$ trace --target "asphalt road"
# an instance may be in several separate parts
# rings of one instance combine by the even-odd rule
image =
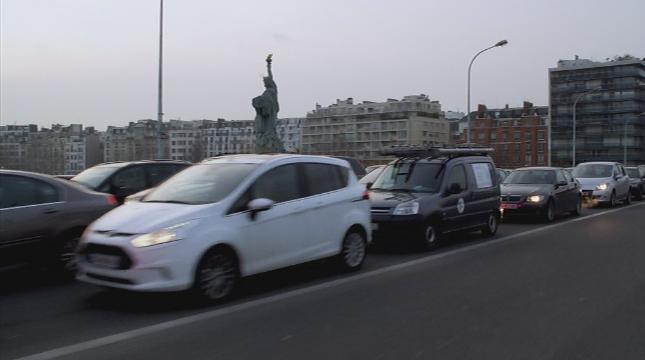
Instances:
[[[390,359],[645,359],[645,202],[613,210],[601,209],[586,210],[581,218],[561,218],[552,225],[520,220],[502,224],[496,237],[487,241],[476,235],[459,235],[432,253],[418,253],[408,246],[376,250],[370,254],[361,272],[341,275],[329,263],[319,262],[246,279],[236,298],[226,304],[205,306],[194,302],[183,294],[133,294],[104,291],[88,285],[60,280],[39,269],[22,269],[0,272],[0,360],[34,355],[35,359],[59,355],[72,359]]]

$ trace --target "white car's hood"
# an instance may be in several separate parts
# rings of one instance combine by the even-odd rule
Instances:
[[[215,211],[213,204],[199,205],[174,204],[170,203],[156,203],[132,202],[121,206],[111,211],[100,218],[92,224],[92,230],[137,234],[146,233],[182,223],[191,220],[203,217],[206,208],[209,214]]]
[[[613,179],[614,178],[611,177],[607,178],[576,178],[581,185],[583,189],[586,189],[595,188],[595,186],[605,183],[613,183]]]

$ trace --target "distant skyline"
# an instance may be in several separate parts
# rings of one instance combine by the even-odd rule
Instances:
[[[337,98],[376,101],[424,93],[441,102],[443,111],[466,111],[466,70],[474,53],[505,38],[510,44],[483,54],[473,66],[471,111],[481,102],[489,107],[520,106],[525,99],[537,105],[548,105],[548,67],[555,67],[558,59],[571,59],[576,55],[598,61],[628,53],[640,58],[645,57],[645,0],[512,1],[508,0],[434,2],[425,0],[378,1],[302,0],[251,1],[224,3],[205,0],[164,0],[164,119],[254,119],[251,98],[263,92],[264,59],[269,52],[274,54],[274,75],[279,89],[280,117],[302,117],[318,103],[324,107],[335,102]],[[0,0],[0,125],[32,123],[47,127],[54,123],[80,123],[103,130],[109,125],[124,126],[129,122],[147,118],[156,119],[156,103],[159,0]]]

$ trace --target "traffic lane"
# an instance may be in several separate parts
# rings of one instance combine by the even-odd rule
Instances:
[[[207,306],[193,302],[183,294],[134,294],[107,292],[86,284],[78,283],[65,283],[34,279],[37,286],[18,285],[0,297],[0,308],[4,314],[0,318],[0,326],[3,330],[0,336],[0,347],[7,350],[0,353],[0,358],[9,358],[74,343],[168,320],[246,301],[332,280],[350,275],[340,273],[326,262],[317,262],[248,278],[242,284],[242,289],[233,301],[219,306]],[[478,233],[453,235],[431,253],[420,253],[407,241],[402,241],[399,246],[392,246],[369,253],[362,271],[369,271],[418,258],[452,251],[485,241]],[[536,228],[544,224],[529,219],[522,220],[500,226],[498,237],[505,236]],[[30,275],[38,277],[41,272],[35,271]],[[567,221],[568,216],[558,221]],[[44,287],[39,286],[44,282]]]
[[[174,359],[179,357],[197,359],[279,358],[283,359],[430,358],[521,358],[526,359],[593,358],[645,359],[645,302],[645,240],[633,234],[642,234],[645,228],[642,222],[645,207],[635,206],[591,219],[572,222],[518,238],[444,256],[417,265],[229,314],[71,355],[69,359],[108,359],[117,358],[140,359]]]

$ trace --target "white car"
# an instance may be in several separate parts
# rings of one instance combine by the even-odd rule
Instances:
[[[141,202],[128,203],[110,212],[96,221],[85,231],[78,250],[79,280],[103,286],[136,291],[178,291],[192,289],[207,299],[218,300],[227,297],[233,290],[239,278],[318,259],[336,256],[341,266],[348,270],[360,269],[366,255],[366,247],[371,240],[370,225],[370,205],[365,187],[358,182],[347,161],[327,157],[280,154],[276,155],[235,155],[206,160],[174,176],[145,196]]]
[[[574,168],[573,173],[574,178],[579,182],[584,200],[608,205],[610,207],[614,207],[617,201],[621,201],[627,204],[631,203],[630,190],[630,180],[624,168],[620,163],[612,162],[588,162],[579,164]]]

